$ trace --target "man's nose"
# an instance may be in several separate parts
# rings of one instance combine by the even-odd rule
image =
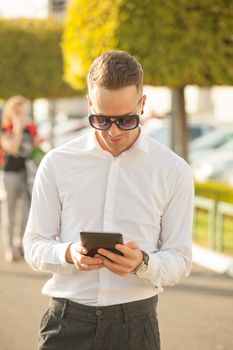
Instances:
[[[113,122],[109,130],[110,137],[111,136],[115,137],[121,134],[121,130],[117,127],[116,123]]]

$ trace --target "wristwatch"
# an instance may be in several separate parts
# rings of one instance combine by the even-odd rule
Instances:
[[[140,264],[131,272],[134,274],[138,276],[139,276],[145,272],[147,270],[149,261],[149,256],[146,252],[142,251],[141,251],[143,255],[143,259],[141,264]]]

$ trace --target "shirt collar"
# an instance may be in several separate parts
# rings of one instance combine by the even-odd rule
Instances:
[[[137,139],[131,148],[123,153],[137,149],[143,152],[148,154],[149,152],[149,148],[147,136],[140,128],[140,133]],[[107,151],[104,151],[97,140],[95,133],[95,131],[93,128],[88,135],[84,149],[86,151],[92,151],[96,150],[103,151],[104,153]]]
[[[132,148],[137,149],[143,151],[143,152],[148,154],[149,152],[149,147],[147,135],[143,132],[141,128],[140,127],[140,132],[139,136],[136,141],[132,147]]]
[[[88,152],[88,151],[92,151],[96,149],[102,149],[99,144],[96,138],[95,134],[95,130],[93,129],[88,133],[88,137],[86,138],[86,142],[84,148],[84,150]]]

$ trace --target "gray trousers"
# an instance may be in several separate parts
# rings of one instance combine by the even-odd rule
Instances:
[[[20,172],[5,172],[3,177],[3,181],[6,193],[6,197],[1,205],[1,209],[2,229],[4,245],[6,250],[12,248],[16,237],[21,244],[27,221],[30,205],[30,194],[28,190],[26,172],[21,170]]]
[[[160,338],[156,311],[157,301],[157,296],[152,298],[123,304],[101,307],[87,306],[70,301],[66,299],[56,298],[52,298],[49,308],[42,319],[40,327],[39,350],[122,350],[160,350]]]

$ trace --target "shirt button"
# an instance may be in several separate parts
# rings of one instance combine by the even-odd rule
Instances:
[[[101,316],[102,315],[102,311],[100,310],[96,310],[96,314],[97,316]]]

